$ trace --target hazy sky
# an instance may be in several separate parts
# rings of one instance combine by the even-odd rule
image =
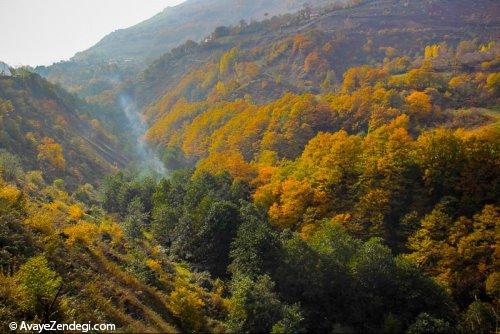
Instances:
[[[152,16],[169,6],[179,4],[185,0],[0,0],[0,61],[4,61],[12,66],[25,65],[48,65],[61,60],[66,60],[73,56],[76,52],[85,50],[99,41],[102,37],[115,30],[131,26]]]

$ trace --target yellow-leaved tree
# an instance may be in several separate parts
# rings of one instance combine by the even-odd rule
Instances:
[[[63,152],[62,146],[54,141],[52,138],[46,137],[42,139],[41,144],[37,146],[38,154],[37,158],[41,161],[48,162],[54,169],[59,170],[65,170],[66,166],[66,161]]]

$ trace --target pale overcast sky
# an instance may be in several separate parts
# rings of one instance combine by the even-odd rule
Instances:
[[[152,16],[166,8],[180,3],[185,0],[0,0],[0,61],[4,61],[12,66],[27,65],[48,65],[61,60],[67,60],[77,52],[85,50],[99,41],[102,37],[115,30],[131,26]]]

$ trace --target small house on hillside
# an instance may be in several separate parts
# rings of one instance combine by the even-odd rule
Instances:
[[[0,62],[0,76],[12,76],[12,74],[9,67],[6,63]]]

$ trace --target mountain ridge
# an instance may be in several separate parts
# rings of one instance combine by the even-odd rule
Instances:
[[[353,66],[384,61],[386,49],[391,48],[400,56],[421,54],[426,45],[446,41],[451,45],[456,45],[462,39],[472,36],[479,37],[484,41],[493,40],[500,31],[500,21],[490,14],[499,11],[498,5],[489,0],[480,1],[472,5],[465,1],[426,1],[414,2],[404,5],[405,1],[395,0],[375,0],[362,2],[351,7],[327,11],[312,18],[286,17],[248,28],[249,32],[236,26],[231,27],[233,33],[208,42],[194,43],[188,42],[167,53],[154,62],[134,79],[126,84],[135,93],[139,106],[146,107],[164,94],[182,85],[183,79],[197,71],[208,72],[203,66],[210,61],[219,62],[223,53],[234,47],[242,49],[248,54],[254,49],[257,55],[261,50],[285,48],[287,43],[294,43],[293,37],[304,35],[308,43],[334,44],[333,52],[324,56],[322,73],[304,73],[302,69],[307,57],[313,55],[313,51],[321,53],[320,48],[312,48],[294,54],[291,47],[278,57],[290,57],[283,60],[278,59],[270,60],[257,56],[255,61],[264,73],[258,79],[264,80],[266,76],[279,76],[292,78],[278,85],[276,94],[269,95],[270,91],[262,91],[258,98],[276,99],[288,91],[300,93],[312,90],[297,84],[309,84],[315,92],[325,78],[324,74],[331,69],[335,73],[330,80],[339,82],[347,69]],[[277,69],[272,61],[282,66],[284,60],[290,68],[285,70]],[[473,13],[479,17],[466,18],[467,13]],[[246,91],[242,91],[237,97],[243,97]],[[484,22],[491,27],[485,31]],[[432,16],[423,15],[428,11]],[[362,51],[370,47],[369,52]],[[244,56],[251,59],[251,55]]]
[[[77,93],[82,97],[93,96],[97,90],[110,89],[127,79],[132,78],[153,60],[177,46],[190,39],[199,41],[218,26],[234,24],[243,19],[261,19],[267,16],[289,12],[293,12],[301,8],[306,3],[317,6],[341,2],[345,0],[314,0],[310,1],[302,0],[259,0],[255,1],[245,0],[189,0],[179,5],[169,7],[162,12],[134,26],[110,33],[95,45],[88,49],[78,53],[68,61],[59,62],[49,66],[40,66],[35,68],[36,72],[45,77],[51,82],[58,83],[70,91]],[[198,8],[202,4],[202,9]]]
[[[333,3],[333,1],[323,0],[306,1],[302,0],[259,0],[255,1],[241,0],[236,1],[230,0],[189,0],[176,6],[169,7],[152,17],[134,26],[116,31],[106,36],[94,46],[75,55],[75,60],[84,59],[90,54],[95,53],[103,56],[107,59],[120,60],[152,60],[156,58],[186,40],[201,40],[210,31],[214,30],[218,25],[230,25],[235,24],[242,20],[260,20],[266,17],[296,11],[306,4],[317,6]],[[136,40],[134,44],[139,42],[138,35],[147,45],[134,45],[128,46],[123,44],[129,39]],[[144,57],[138,56],[137,53],[145,50],[149,53]],[[198,17],[202,15],[210,19]]]

